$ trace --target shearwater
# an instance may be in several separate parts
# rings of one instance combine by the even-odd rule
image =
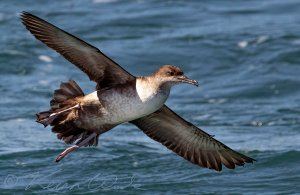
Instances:
[[[42,19],[27,12],[22,12],[21,16],[22,22],[26,27],[35,37],[60,54],[88,75],[89,78],[97,84],[95,91],[86,96],[73,79],[65,83],[61,83],[60,88],[54,91],[54,96],[50,103],[51,108],[48,111],[37,113],[37,122],[41,123],[45,126],[49,125],[53,126],[52,130],[56,135],[67,144],[76,143],[64,151],[57,157],[56,162],[60,161],[65,156],[72,151],[83,146],[96,146],[100,135],[116,126],[125,122],[131,123],[135,125],[151,138],[159,142],[168,148],[189,161],[198,165],[219,171],[222,171],[222,164],[231,169],[235,168],[236,165],[241,166],[247,163],[251,163],[255,160],[231,149],[194,125],[184,120],[164,104],[168,97],[172,86],[181,83],[186,83],[198,86],[198,82],[187,78],[178,67],[171,65],[165,65],[151,75],[138,77],[133,76],[95,47],[66,32]]]

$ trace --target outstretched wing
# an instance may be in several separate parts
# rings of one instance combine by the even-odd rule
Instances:
[[[31,14],[27,12],[22,12],[21,17],[23,23],[26,27],[37,39],[41,41],[54,50],[59,53],[76,66],[88,75],[89,78],[97,83],[97,88],[110,87],[119,84],[125,83],[130,80],[135,78],[133,76],[104,54],[100,50],[93,46],[89,44],[53,25],[42,19]]]
[[[151,138],[161,143],[173,151],[187,160],[206,168],[214,169],[218,171],[222,171],[222,164],[231,169],[235,168],[235,165],[241,166],[247,163],[251,163],[255,160],[235,151],[218,141],[208,134],[180,117],[166,106],[163,106],[161,109],[147,116],[138,119],[131,122],[141,129],[145,133]]]

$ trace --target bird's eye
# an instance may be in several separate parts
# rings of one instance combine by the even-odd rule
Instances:
[[[168,73],[169,76],[174,76],[174,72],[170,71]]]
[[[182,76],[183,74],[183,72],[178,72],[177,74],[178,76]]]

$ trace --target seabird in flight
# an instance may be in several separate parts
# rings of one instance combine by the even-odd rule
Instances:
[[[83,146],[96,146],[100,135],[116,126],[125,122],[131,123],[135,125],[151,138],[159,142],[168,148],[192,163],[205,167],[219,171],[222,169],[222,164],[231,169],[235,168],[236,165],[241,166],[247,163],[251,163],[255,160],[229,148],[229,147],[218,141],[210,135],[182,118],[164,104],[168,97],[172,86],[182,83],[186,83],[198,86],[198,82],[190,79],[177,67],[172,65],[165,65],[152,74],[148,76],[135,77],[129,73],[95,47],[51,24],[46,21],[27,12],[22,12],[21,16],[22,22],[33,35],[49,47],[53,49],[88,75],[89,79],[97,83],[96,90],[89,94],[85,95],[75,81],[71,80],[65,83],[61,83],[60,88],[54,91],[54,96],[50,103],[51,108],[48,111],[37,113],[37,122],[41,123],[45,126],[50,125],[58,138],[69,144],[74,143],[76,144],[68,148],[59,155],[56,160],[57,162],[70,152]]]

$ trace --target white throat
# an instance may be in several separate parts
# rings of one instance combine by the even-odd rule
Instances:
[[[136,88],[137,94],[141,101],[145,103],[151,101],[159,101],[159,102],[163,101],[163,103],[165,102],[168,97],[170,92],[170,88],[166,88],[161,86],[159,82],[159,81],[152,77],[150,79],[146,77],[147,78],[137,78],[136,83]]]

